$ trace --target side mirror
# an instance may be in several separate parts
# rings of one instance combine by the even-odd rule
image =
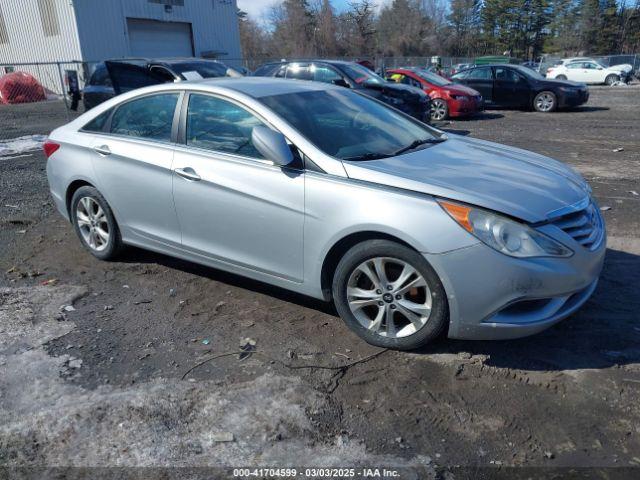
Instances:
[[[340,78],[341,79],[336,79],[332,80],[332,84],[338,86],[349,88],[350,88],[350,86],[344,79]]]
[[[256,149],[268,160],[273,161],[275,165],[282,166],[286,166],[293,162],[294,158],[293,154],[285,138],[282,134],[264,126],[257,126],[252,129],[252,142]]]

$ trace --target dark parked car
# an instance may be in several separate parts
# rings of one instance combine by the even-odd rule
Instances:
[[[324,60],[309,60],[272,63],[261,66],[254,72],[254,76],[264,76],[304,80],[310,80],[333,84],[349,88],[384,102],[426,123],[430,121],[431,100],[429,96],[418,88],[387,81],[369,69],[355,62]]]
[[[198,58],[176,58],[172,59],[121,59],[102,62],[97,65],[83,91],[84,104],[86,111],[119,94],[133,89],[156,84],[217,77],[233,76],[242,77],[241,73],[218,61]]]
[[[452,81],[464,84],[476,90],[482,94],[486,108],[496,107],[531,108],[541,112],[552,112],[558,108],[578,106],[587,102],[590,95],[585,84],[573,82],[547,79],[538,73],[526,67],[516,65],[502,64],[500,65],[488,65],[478,66],[459,72],[452,77]]]

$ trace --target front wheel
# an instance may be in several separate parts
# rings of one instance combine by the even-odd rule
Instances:
[[[444,119],[448,118],[449,112],[448,105],[446,101],[442,99],[433,99],[431,102],[431,119],[437,121],[446,120]]]
[[[553,92],[547,91],[539,92],[534,99],[533,106],[536,111],[546,113],[554,111],[557,107],[557,100],[556,96]]]
[[[608,86],[612,86],[615,83],[620,81],[620,77],[618,75],[614,74],[610,74],[605,78],[605,82]]]
[[[448,305],[444,289],[438,276],[422,255],[406,246],[386,240],[370,240],[352,247],[339,262],[333,280],[332,291],[335,304],[339,314],[349,328],[370,344],[400,350],[411,350],[425,345],[440,335],[448,323]]]

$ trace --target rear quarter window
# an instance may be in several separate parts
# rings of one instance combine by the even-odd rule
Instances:
[[[113,111],[113,108],[107,110],[99,115],[83,126],[81,130],[87,132],[103,132],[107,121]]]

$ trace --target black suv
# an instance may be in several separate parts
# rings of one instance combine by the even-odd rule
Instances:
[[[261,66],[254,72],[253,76],[261,76],[318,81],[350,88],[384,102],[426,123],[430,122],[430,97],[420,89],[406,85],[389,82],[365,67],[355,62],[324,60],[306,60],[269,63]]]
[[[233,76],[243,76],[239,72],[218,61],[199,58],[174,58],[170,59],[128,59],[108,60],[97,65],[83,91],[84,106],[87,110],[119,94],[133,89],[156,84],[217,77]]]

